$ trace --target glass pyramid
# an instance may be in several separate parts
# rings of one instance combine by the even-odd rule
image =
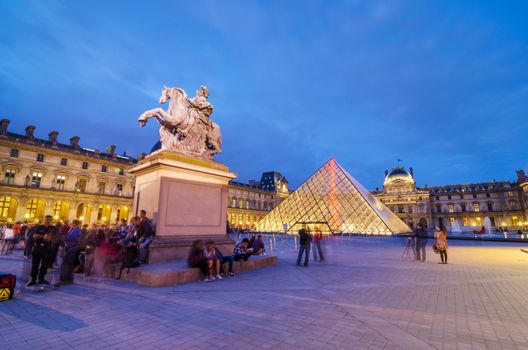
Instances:
[[[252,230],[258,232],[279,232],[296,233],[302,227],[316,228],[328,233],[351,233],[387,235],[410,232],[410,228],[349,174],[332,158],[310,177],[304,183],[257,223]]]

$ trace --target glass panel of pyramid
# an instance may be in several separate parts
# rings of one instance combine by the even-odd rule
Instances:
[[[252,230],[259,232],[282,232],[295,233],[303,226],[321,227],[323,231],[328,231],[335,233],[383,234],[387,235],[410,232],[409,227],[338,164],[334,159],[331,159],[297,189],[258,222]]]

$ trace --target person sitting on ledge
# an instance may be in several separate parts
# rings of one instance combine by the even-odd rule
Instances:
[[[220,275],[224,277],[224,270],[223,265],[228,262],[228,272],[229,276],[233,277],[234,276],[233,269],[233,257],[231,256],[224,256],[217,247],[214,246],[214,243],[213,245],[217,257],[220,262]]]
[[[265,250],[264,242],[263,242],[261,233],[259,234],[252,244],[253,251],[253,255],[260,255],[264,254]]]
[[[242,260],[247,261],[252,254],[252,248],[247,248],[249,243],[249,240],[245,237],[242,241],[237,244],[236,245],[233,251],[233,259],[234,261],[238,261]]]
[[[208,276],[205,281],[209,282],[217,279],[221,280],[222,278],[220,274],[220,261],[217,256],[213,241],[207,241],[206,246],[204,252],[205,258],[207,259],[208,271]]]
[[[203,240],[195,240],[192,244],[190,252],[188,258],[188,266],[194,268],[199,268],[202,276],[202,280],[206,280],[208,276],[208,268],[207,261],[204,254],[203,244]]]

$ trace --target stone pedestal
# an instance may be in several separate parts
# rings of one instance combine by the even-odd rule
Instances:
[[[195,239],[212,239],[219,242],[221,246],[232,246],[233,242],[226,237],[226,226],[228,195],[228,182],[236,177],[235,173],[230,172],[226,166],[218,162],[190,157],[176,152],[165,150],[160,150],[151,154],[129,170],[135,177],[135,190],[133,214],[138,215],[141,209],[147,210],[147,216],[152,218],[156,226],[156,237],[150,248],[150,262],[154,263],[183,258],[187,255],[191,242]],[[221,247],[223,251],[228,247]]]

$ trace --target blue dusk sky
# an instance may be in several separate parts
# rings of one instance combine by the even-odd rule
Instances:
[[[527,147],[528,121],[528,1],[516,1],[124,1],[4,1],[0,2],[0,118],[11,119],[10,131],[22,133],[27,124],[37,125],[36,136],[45,138],[54,128],[60,132],[59,141],[67,143],[70,136],[79,135],[82,147],[103,149],[111,143],[131,155],[149,151],[158,138],[158,125],[152,121],[142,130],[135,121],[144,110],[155,108],[163,85],[183,87],[191,96],[201,84],[208,85],[215,110],[212,117],[223,128],[223,153],[216,158],[239,174],[239,182],[260,177],[261,171],[280,170],[295,187],[332,156],[370,190],[382,184],[384,170],[397,165],[397,158],[403,159],[403,165],[414,167],[418,185],[435,185],[508,179],[514,181],[516,169],[528,170]]]

